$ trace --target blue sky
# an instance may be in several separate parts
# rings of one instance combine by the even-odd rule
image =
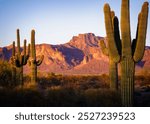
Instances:
[[[21,40],[26,39],[30,42],[30,35],[31,29],[36,29],[36,43],[61,44],[68,42],[74,35],[78,35],[80,33],[87,33],[91,32],[99,36],[105,36],[104,16],[103,11],[103,6],[105,2],[109,3],[112,9],[115,10],[117,16],[120,18],[120,14],[121,0],[0,0],[0,47],[4,46],[9,45],[16,40],[16,29],[19,28],[21,35]],[[142,5],[145,0],[132,0],[130,5],[131,9],[131,24],[132,38],[134,38],[136,31],[137,21],[137,17]],[[150,23],[149,24],[148,28],[147,37],[147,45],[150,45]],[[149,14],[149,22],[150,22],[150,16]]]

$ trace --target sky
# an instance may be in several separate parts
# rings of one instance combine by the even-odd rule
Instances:
[[[74,36],[84,33],[93,33],[98,36],[106,37],[105,29],[103,7],[105,3],[109,3],[111,7],[116,13],[116,14],[120,20],[121,0],[0,0],[0,47],[6,46],[12,44],[12,42],[16,40],[16,29],[20,29],[21,40],[23,44],[23,39],[27,39],[28,42],[30,42],[30,34],[32,29],[35,29],[36,33],[36,43],[39,44],[43,43],[54,44],[62,44],[68,42]],[[132,38],[134,40],[136,31],[138,14],[140,12],[142,5],[145,0],[130,0],[130,9],[131,15],[130,13]],[[150,46],[150,13],[149,16],[147,36],[147,40],[146,45]],[[150,0],[146,0],[149,2],[150,4]]]

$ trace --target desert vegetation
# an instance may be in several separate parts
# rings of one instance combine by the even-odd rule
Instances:
[[[117,91],[111,90],[109,87],[109,76],[104,74],[102,75],[61,75],[53,73],[50,73],[45,76],[38,77],[37,80],[38,88],[35,88],[30,85],[30,81],[31,81],[30,75],[24,75],[23,80],[24,83],[23,88],[20,83],[20,78],[16,79],[16,83],[15,84],[11,83],[11,81],[12,71],[8,62],[4,61],[0,61],[0,102],[0,106],[48,106],[52,107],[54,106],[58,107],[65,106],[69,107],[67,106],[94,107],[100,107],[98,106],[104,107],[117,106],[121,106],[120,83],[119,84],[119,90]],[[135,79],[135,100],[134,106],[148,106],[150,105],[150,101],[149,99],[150,95],[149,90],[150,92],[150,77],[148,76],[137,76]],[[120,76],[119,79],[120,81]]]
[[[10,83],[11,81],[12,71],[10,67],[8,62],[1,61],[0,68],[1,68],[0,79],[0,95],[1,93],[0,100],[0,106],[59,106],[57,107],[64,106],[116,106],[120,106],[120,96],[116,92],[109,90],[109,89],[108,81],[109,79],[107,75],[98,76],[100,75],[90,76],[86,75],[82,76],[76,75],[73,76],[57,75],[53,73],[49,73],[46,77],[38,77],[37,80],[38,88],[32,87],[31,88],[30,81],[30,75],[25,75],[23,79],[24,83],[23,87],[20,87],[20,83],[18,78],[18,83],[14,84]],[[112,97],[115,95],[117,97]]]

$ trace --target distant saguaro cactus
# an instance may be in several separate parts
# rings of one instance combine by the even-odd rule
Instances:
[[[35,30],[32,30],[31,33],[31,54],[30,55],[31,59],[29,61],[29,65],[31,68],[31,85],[36,86],[37,85],[36,81],[37,83],[37,66],[40,66],[41,65],[44,58],[44,55],[41,55],[39,60],[37,60],[36,55],[35,40]]]
[[[30,53],[29,47],[30,49],[30,43],[28,46],[28,52],[26,55],[26,40],[24,40],[24,45],[23,54],[21,54],[20,42],[20,38],[19,29],[17,29],[17,53],[14,51],[16,51],[15,48],[15,42],[13,42],[12,55],[11,60],[12,68],[12,72],[13,82],[15,82],[16,76],[16,72],[18,73],[19,77],[19,81],[22,86],[23,84],[23,66],[27,64],[27,61],[29,57],[29,51]]]
[[[147,30],[148,14],[148,8],[149,10],[148,4],[149,6],[148,2],[145,2],[142,7],[142,9],[139,15],[138,22],[137,32],[136,39],[135,38],[131,44],[131,40],[130,25],[129,0],[122,0],[121,15],[121,29],[122,41],[120,38],[118,22],[118,19],[115,15],[112,22],[112,17],[111,10],[109,4],[105,4],[104,7],[105,23],[106,31],[108,42],[108,52],[110,56],[110,58],[109,56],[110,61],[117,62],[120,60],[121,66],[121,90],[122,102],[122,106],[133,106],[134,82],[135,67],[135,63],[140,61],[142,58],[144,54],[146,37]],[[103,47],[103,42],[101,42],[102,44]]]
[[[16,72],[15,59],[15,41],[13,41],[12,47],[13,45],[12,50],[12,55],[10,59],[12,71],[12,84],[14,85],[16,82]]]

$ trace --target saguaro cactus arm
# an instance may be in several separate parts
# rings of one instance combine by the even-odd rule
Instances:
[[[114,32],[112,22],[112,17],[110,8],[109,4],[105,4],[104,7],[105,22],[106,32],[108,40],[108,45],[109,55],[111,59],[115,62],[118,62],[120,59],[120,57],[116,46],[114,36]]]
[[[116,16],[114,17],[112,23],[113,21],[114,32],[114,36],[115,42],[118,52],[118,53],[121,57],[121,50],[122,48],[120,36],[119,23],[118,18]]]
[[[21,54],[20,45],[20,32],[18,28],[17,31],[17,52],[19,56]]]
[[[137,45],[137,39],[138,35],[139,23],[141,13],[139,13],[138,18],[137,29],[136,34],[136,38],[132,40],[132,47],[131,45],[132,51],[132,56],[134,57],[135,50]]]
[[[36,61],[36,65],[39,66],[42,64],[44,57],[44,55],[43,55],[39,57],[41,58],[40,59]]]
[[[111,11],[111,18],[113,19],[115,16],[115,12],[113,11]]]
[[[30,50],[28,50],[28,54],[26,54],[26,40],[24,40],[24,47],[23,54],[21,55],[17,54],[15,57],[15,66],[18,67],[22,67],[22,66],[27,64],[27,61],[29,57],[29,54]],[[29,49],[29,48],[28,47],[28,49]]]
[[[10,59],[10,62],[13,66],[15,63],[15,41],[13,41],[12,46],[12,55]]]
[[[21,64],[26,65],[29,57],[30,51],[30,44],[28,44],[28,53],[26,50],[26,42],[27,42],[25,38],[24,43],[24,49],[22,57],[23,57],[22,60],[23,58],[23,63]]]
[[[31,33],[31,55],[32,59],[35,59],[36,61],[36,56],[35,43],[35,30],[32,30]]]
[[[28,52],[27,52],[30,57],[30,42],[28,45]]]
[[[12,46],[13,44],[12,52],[12,56],[15,56],[15,41],[13,41],[13,42]]]
[[[23,55],[26,56],[26,42],[27,42],[25,38],[24,43],[24,48]],[[25,59],[24,58],[24,60],[25,60]],[[24,61],[24,63],[25,63],[25,62]]]
[[[145,2],[142,7],[141,14],[140,12],[138,26],[137,35],[137,39],[134,41],[136,41],[136,45],[135,50],[133,57],[134,61],[137,62],[141,60],[144,54],[145,46],[146,37],[147,29],[148,16],[149,4],[148,2]]]
[[[102,51],[104,55],[109,56],[108,48],[106,48],[106,45],[103,39],[99,41],[99,46],[100,46]]]

